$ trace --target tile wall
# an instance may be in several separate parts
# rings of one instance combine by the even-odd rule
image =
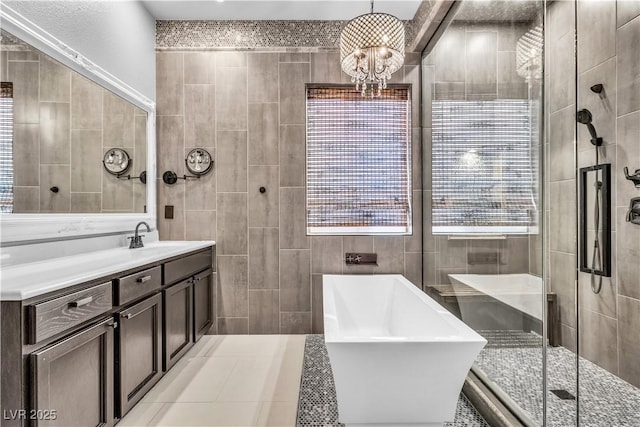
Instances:
[[[193,147],[206,147],[215,158],[215,171],[197,181],[180,181],[171,187],[158,180],[159,230],[161,239],[193,240],[214,239],[217,243],[217,332],[221,334],[265,334],[322,332],[321,273],[400,273],[420,287],[422,270],[421,221],[422,216],[419,94],[420,76],[419,54],[407,54],[404,67],[394,75],[394,81],[413,85],[413,185],[414,227],[412,236],[310,237],[306,235],[305,214],[305,83],[347,83],[349,78],[340,70],[338,53],[333,50],[264,52],[190,51],[157,51],[158,177],[167,169],[183,174],[185,153]],[[343,254],[348,251],[378,252],[379,267],[345,267]],[[165,204],[175,206],[173,219],[163,218]],[[259,187],[265,187],[266,193],[259,193]]]
[[[549,7],[548,52],[549,117],[548,142],[549,227],[549,277],[551,289],[559,294],[564,347],[575,350],[577,317],[580,321],[580,354],[636,386],[640,386],[640,371],[637,360],[640,350],[640,315],[640,226],[625,222],[630,197],[640,197],[640,191],[624,178],[623,167],[628,166],[632,171],[640,167],[640,1],[582,1],[577,3],[578,34],[577,41],[577,65],[574,59],[574,2],[555,2]],[[589,275],[581,272],[578,277],[579,317],[575,311],[575,268],[577,261],[576,189],[575,174],[577,152],[577,167],[583,167],[595,164],[595,153],[586,127],[579,125],[575,136],[575,110],[588,108],[593,115],[593,124],[604,141],[600,162],[612,164],[612,242],[613,276],[604,280],[601,294],[591,292]],[[604,83],[605,90],[601,97],[588,89],[596,83]],[[577,95],[575,91],[576,65],[577,69]]]
[[[146,113],[45,55],[22,45],[15,49],[4,44],[0,53],[0,73],[3,81],[14,82],[14,213],[113,213],[144,212],[146,186],[137,181],[119,180],[104,170],[102,160],[107,148],[124,147],[134,160],[129,173],[137,175],[146,168]],[[60,190],[57,194],[49,190],[54,186]]]

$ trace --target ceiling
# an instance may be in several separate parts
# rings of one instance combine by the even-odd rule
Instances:
[[[141,0],[145,7],[157,20],[348,20],[356,16],[369,12],[370,8],[369,0],[245,0],[225,0],[221,2],[217,0]],[[375,2],[374,10],[391,14],[402,20],[412,20],[421,2],[420,0],[382,0]]]
[[[542,6],[540,1],[534,0],[465,0],[461,5],[455,16],[455,21],[486,22],[527,22],[532,21],[542,15]]]

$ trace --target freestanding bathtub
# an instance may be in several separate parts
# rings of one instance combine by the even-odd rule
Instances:
[[[334,377],[338,403],[339,421],[349,426],[442,426],[444,422],[453,421],[459,394],[470,367],[487,341],[400,275],[323,275],[324,330],[326,344]]]

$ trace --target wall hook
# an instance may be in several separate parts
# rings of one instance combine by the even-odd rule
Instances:
[[[54,193],[58,193],[59,192],[59,188],[56,186],[54,186],[50,188],[50,191]]]
[[[640,169],[636,169],[634,173],[631,175],[629,174],[629,170],[625,165],[624,170],[623,168],[626,179],[632,181],[636,188],[640,188]]]
[[[627,211],[627,216],[626,221],[635,224],[640,225],[640,197],[630,199],[630,205],[628,213]]]

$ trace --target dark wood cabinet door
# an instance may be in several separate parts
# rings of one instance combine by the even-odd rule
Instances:
[[[163,375],[161,366],[162,354],[162,298],[160,292],[124,310],[117,315],[119,321],[117,355],[117,386],[118,392],[117,413],[120,418],[126,414],[136,402],[140,400]]]
[[[194,331],[193,336],[194,342],[198,340],[212,328],[214,316],[215,292],[214,284],[215,282],[215,275],[210,269],[195,276],[193,282],[193,287]]]
[[[114,359],[113,332],[114,320],[110,317],[95,325],[90,326],[71,336],[35,352],[30,355],[32,367],[32,382],[31,407],[27,415],[32,425],[49,427],[54,426],[74,427],[99,426],[107,427],[114,425],[113,396],[113,373]]]
[[[190,279],[178,283],[170,287],[163,291],[164,308],[165,312],[164,335],[164,370],[166,371],[172,367],[193,344],[191,337],[192,331],[192,280]]]

